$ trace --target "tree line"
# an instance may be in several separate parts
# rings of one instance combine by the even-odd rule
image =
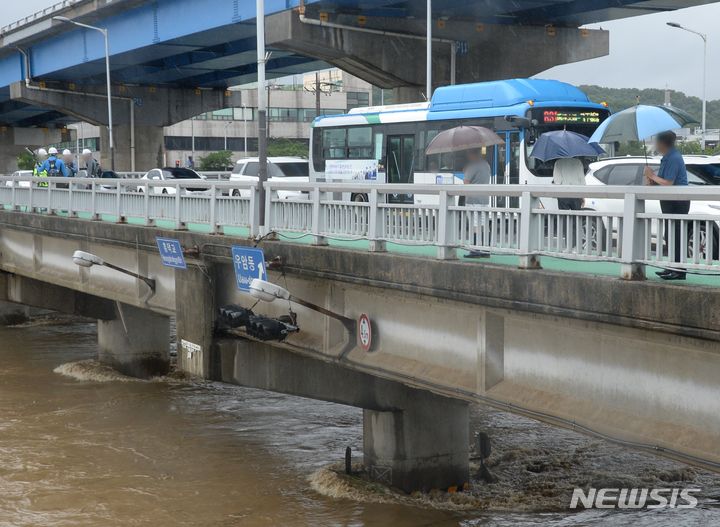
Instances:
[[[593,85],[583,85],[579,87],[588,95],[591,100],[598,102],[607,102],[611,111],[615,113],[636,105],[638,101],[642,104],[657,105],[665,104],[665,90],[657,89],[609,88]],[[682,92],[671,90],[670,94],[671,104],[688,112],[699,120],[702,116],[702,100],[697,97],[689,96]],[[708,101],[707,110],[707,129],[720,129],[720,100]]]

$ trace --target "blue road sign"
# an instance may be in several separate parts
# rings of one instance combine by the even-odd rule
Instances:
[[[263,251],[259,249],[251,248],[240,246],[232,246],[232,253],[238,289],[245,292],[249,292],[251,282],[255,279],[267,280],[267,270]]]
[[[164,266],[179,269],[187,269],[187,267],[182,248],[178,240],[161,238],[156,238],[156,239],[162,262]]]

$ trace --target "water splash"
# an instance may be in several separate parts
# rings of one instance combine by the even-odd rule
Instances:
[[[95,382],[99,383],[112,382],[122,382],[126,383],[133,382],[147,382],[135,378],[124,375],[110,367],[95,360],[83,360],[63,364],[53,369],[54,373],[83,382]]]

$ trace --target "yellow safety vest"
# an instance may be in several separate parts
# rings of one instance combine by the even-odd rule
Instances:
[[[33,172],[33,176],[36,177],[43,178],[47,178],[48,174],[46,170],[38,170],[40,169],[40,165],[36,164],[34,169]],[[38,182],[37,186],[41,188],[46,188],[50,185],[47,181],[40,181],[42,182]]]

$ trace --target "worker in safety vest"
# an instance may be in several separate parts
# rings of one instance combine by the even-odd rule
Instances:
[[[37,150],[35,160],[35,165],[33,171],[33,176],[40,178],[48,178],[48,173],[43,167],[44,164],[48,156],[48,153],[45,149],[41,148]],[[38,187],[47,188],[49,183],[46,181],[42,181],[37,184]]]

